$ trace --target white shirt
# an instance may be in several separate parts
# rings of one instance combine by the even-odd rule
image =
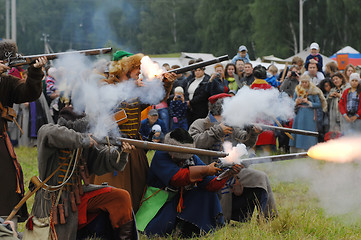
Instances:
[[[194,95],[195,90],[197,89],[201,81],[203,80],[204,76],[201,78],[195,78],[195,80],[189,85],[188,92],[189,96],[189,100],[192,100]]]
[[[317,72],[317,76],[313,77],[310,75],[308,71],[305,71],[304,75],[305,74],[306,74],[310,76],[311,80],[311,82],[315,84],[317,86],[324,78],[325,80],[324,74],[321,72]]]

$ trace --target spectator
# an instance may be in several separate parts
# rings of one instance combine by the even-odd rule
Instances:
[[[341,124],[342,116],[339,110],[339,102],[345,89],[346,89],[346,82],[343,75],[338,72],[333,75],[332,76],[333,88],[331,88],[330,92],[327,98],[330,124],[330,131],[335,132],[341,132]]]
[[[319,45],[315,42],[313,42],[310,46],[310,55],[307,56],[305,64],[305,69],[308,70],[309,63],[314,62],[312,63],[316,63],[317,67],[317,71],[323,73],[323,59],[321,55],[319,53]],[[312,60],[314,61],[311,61]]]
[[[48,70],[46,80],[45,78],[46,86],[46,97],[49,103],[50,107],[50,112],[53,118],[54,122],[57,122],[58,114],[60,110],[58,105],[59,101],[60,93],[57,88],[55,84],[56,83],[56,79],[57,69],[54,67],[50,67]]]
[[[238,75],[239,79],[242,79],[244,76],[244,72],[245,62],[243,60],[239,59],[238,59],[235,64],[236,68],[236,72],[234,72]]]
[[[235,93],[239,90],[238,89],[242,87],[242,85],[240,81],[239,76],[235,73],[236,69],[236,66],[232,63],[228,63],[225,68],[225,78],[228,83],[228,87],[230,91],[234,91]]]
[[[300,57],[298,56],[294,56],[296,57],[293,57],[292,61],[292,65],[296,65],[300,68],[299,69],[301,72],[303,74],[305,70],[304,64],[304,60]]]
[[[237,63],[235,62],[239,59],[243,60],[244,63],[249,63],[250,61],[248,53],[247,53],[248,51],[246,47],[247,46],[241,45],[238,50],[238,51],[237,55],[234,56],[232,60],[232,63],[235,64]]]
[[[321,107],[321,102],[318,93],[317,87],[312,83],[310,78],[307,74],[303,74],[300,78],[300,84],[296,87],[294,96],[293,98],[296,104],[295,109],[296,115],[294,119],[293,125],[293,129],[298,129],[312,131],[317,131],[317,121],[315,118],[315,114],[314,110]],[[292,134],[294,140],[291,139],[290,142],[291,152],[306,151],[312,146],[318,142],[316,137],[296,134]]]
[[[356,72],[356,70],[355,66],[351,65],[353,64],[349,64],[345,67],[344,71],[344,75],[346,83],[346,86],[349,87],[350,87],[350,79],[349,79],[351,74]]]
[[[360,75],[357,73],[352,73],[350,76],[350,83],[351,87],[346,89],[343,93],[341,98],[339,102],[339,109],[343,117],[341,127],[342,133],[347,134],[355,133],[355,131],[359,133],[361,130],[361,99],[360,95],[361,91]]]
[[[318,117],[317,115],[318,120],[318,133],[319,131],[318,141],[321,142],[325,141],[325,137],[327,133],[328,133],[330,128],[329,113],[329,109],[326,111],[317,110]],[[329,78],[324,78],[326,79],[322,80],[318,86],[321,91],[322,91],[323,95],[324,98],[327,99],[330,93],[331,88],[335,86],[333,84],[331,79]]]
[[[167,71],[171,70],[170,65],[168,63],[164,63],[162,66],[162,68],[166,71]]]
[[[157,110],[155,109],[151,109],[148,113],[148,114],[147,118],[141,121],[141,126],[139,132],[140,133],[143,140],[149,139],[149,136],[151,132],[152,127],[156,124],[160,125],[163,133],[165,134],[167,133],[165,129],[166,129],[164,122],[160,119],[159,120],[159,115]]]
[[[186,130],[188,130],[187,118],[186,113],[187,115],[187,104],[185,101],[184,96],[184,92],[183,87],[179,86],[173,91],[175,91],[173,99],[170,103],[170,116],[172,120],[171,125],[171,129],[173,130],[177,128],[182,128]]]
[[[194,77],[190,78],[184,90],[185,94],[185,99],[187,102],[188,110],[187,112],[188,126],[195,120],[199,118],[204,118],[207,114],[208,97],[209,97],[208,87],[208,83],[210,76],[205,73],[205,67],[201,68],[194,69]],[[196,62],[200,62],[204,60],[201,59],[197,59]]]
[[[308,65],[308,70],[303,74],[305,74],[309,75],[310,78],[312,83],[315,85],[317,85],[325,78],[322,72],[319,72],[317,69],[317,65],[315,61],[316,60],[311,59],[309,64]]]
[[[244,74],[244,78],[241,79],[241,83],[244,85],[250,86],[253,83],[254,79],[253,72],[253,68],[251,63],[246,63],[244,69],[245,70]]]
[[[161,126],[157,124],[156,124],[154,125],[153,125],[150,136],[149,137],[148,141],[151,141],[157,143],[162,143],[164,140],[164,135],[162,132]],[[151,164],[151,162],[156,151],[157,150],[149,149],[146,153],[146,154],[149,164]]]
[[[337,63],[333,62],[330,62],[326,64],[325,69],[325,77],[327,78],[331,78],[337,71],[338,73],[338,68]]]
[[[210,79],[209,80],[208,89],[210,96],[211,96],[222,93],[228,93],[229,89],[227,80],[225,79],[224,68],[222,64],[220,63],[215,65],[215,73],[212,74]]]
[[[282,92],[286,92],[292,99],[293,97],[296,86],[299,84],[299,79],[301,75],[300,68],[296,65],[292,65],[290,68],[290,76],[285,79],[282,83],[280,87],[280,91]]]
[[[182,74],[177,74],[177,78],[174,82],[172,86],[171,92],[170,92],[168,100],[168,104],[174,97],[174,92],[175,88],[179,86],[183,88],[184,89],[187,83],[187,79],[185,75],[181,73]],[[179,68],[181,67],[178,65],[172,65],[171,70]]]
[[[278,81],[277,78],[278,68],[274,65],[270,65],[267,70],[267,78],[265,79],[267,83],[271,85],[273,87],[277,88],[281,85],[281,81]]]

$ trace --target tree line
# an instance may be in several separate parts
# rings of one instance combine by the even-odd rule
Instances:
[[[49,34],[49,43],[53,50],[57,52],[69,49],[83,49],[109,46],[134,52],[142,52],[148,54],[160,54],[180,52],[204,52],[220,55],[228,54],[233,57],[240,45],[247,45],[251,59],[270,54],[283,58],[289,57],[297,52],[299,48],[299,0],[150,0],[76,0],[17,0],[17,40],[20,50],[25,54],[35,54],[44,52],[44,43],[41,39],[43,33]],[[358,15],[361,7],[358,0],[306,0],[303,6],[303,20],[304,49],[313,41],[319,42],[321,53],[329,56],[347,44],[361,51],[361,19]],[[5,0],[0,6],[0,19],[5,23]],[[0,26],[1,37],[5,37],[5,24]]]

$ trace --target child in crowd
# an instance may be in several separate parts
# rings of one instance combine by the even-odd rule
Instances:
[[[187,108],[187,104],[185,100],[184,99],[184,91],[182,87],[179,86],[175,88],[174,93],[174,97],[172,101],[171,99],[170,106],[170,110],[169,108],[171,120],[171,129],[173,130],[177,128],[182,128],[186,130],[188,130],[187,117],[186,118]]]
[[[270,84],[273,87],[277,88],[281,85],[281,81],[278,81],[277,78],[278,68],[274,65],[270,65],[267,70],[267,78],[265,79],[269,85]]]
[[[323,65],[323,59],[321,55],[319,53],[319,45],[315,42],[313,42],[310,46],[310,54],[306,59],[305,66],[306,70],[308,70],[308,66],[310,62],[318,64],[317,65],[317,67],[318,71],[323,73],[323,69],[322,71]]]
[[[237,59],[238,60],[243,60],[244,63],[249,63],[250,61],[250,60],[246,46],[242,45],[239,48],[237,55],[234,56],[231,63],[236,64]]]

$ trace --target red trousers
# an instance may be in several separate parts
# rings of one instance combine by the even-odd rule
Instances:
[[[92,197],[87,199],[88,192],[82,196],[82,204],[86,204],[86,221],[87,223],[83,225],[79,225],[79,229],[93,220],[97,215],[103,211],[109,213],[109,216],[113,229],[119,228],[122,225],[132,220],[132,206],[131,199],[129,194],[126,190],[115,188],[110,188],[110,191],[104,192]]]

